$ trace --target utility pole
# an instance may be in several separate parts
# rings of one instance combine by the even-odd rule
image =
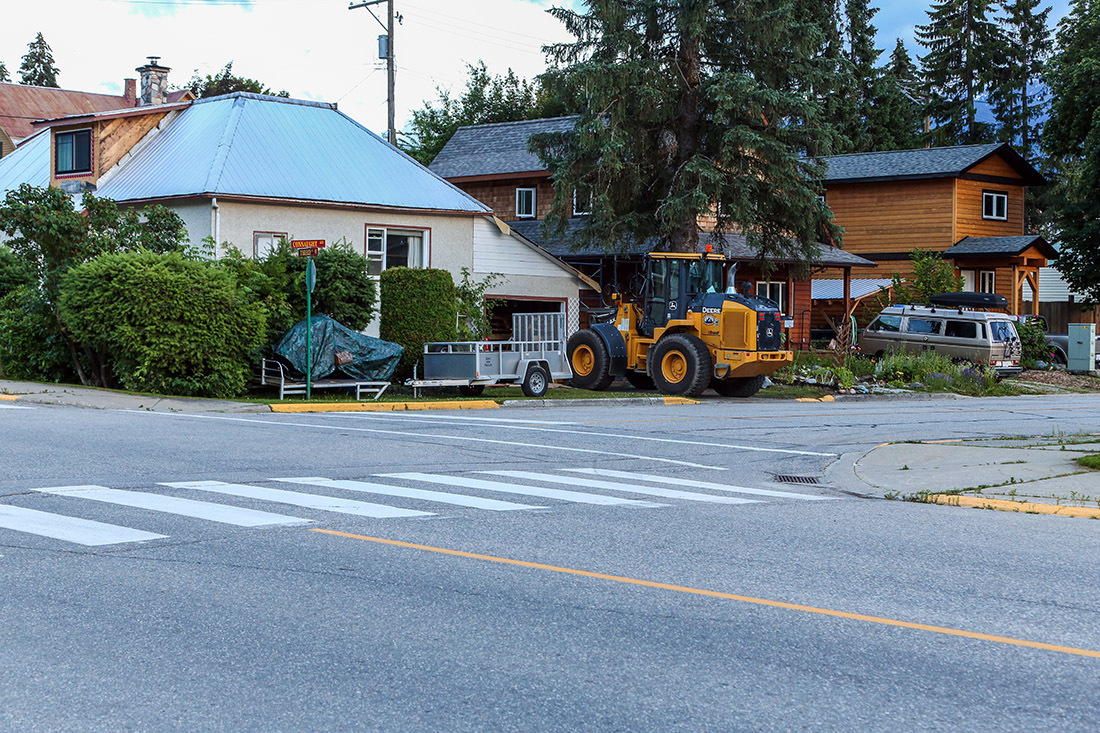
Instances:
[[[380,36],[380,59],[382,50],[381,39],[385,38],[384,57],[387,63],[388,130],[387,135],[388,142],[394,146],[398,145],[395,124],[395,78],[394,29],[395,23],[394,0],[367,0],[359,2],[351,1],[348,6],[349,10],[366,7],[371,14],[386,32],[386,36]],[[387,3],[387,23],[383,24],[369,7],[383,3]],[[401,19],[398,14],[397,21]]]

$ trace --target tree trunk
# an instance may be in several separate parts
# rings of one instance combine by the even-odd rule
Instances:
[[[684,169],[697,153],[699,143],[700,109],[699,91],[700,85],[700,61],[697,39],[684,33],[680,37],[676,63],[684,87],[677,104],[678,129],[676,154],[672,160],[673,169],[671,179],[672,189],[675,193],[680,186],[679,178],[684,175]],[[675,252],[696,252],[698,244],[698,224],[694,213],[684,214],[680,222],[674,222],[669,233],[670,249]]]

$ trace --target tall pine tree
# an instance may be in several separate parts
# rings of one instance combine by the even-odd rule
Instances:
[[[821,230],[838,235],[816,184],[824,172],[814,157],[831,153],[836,137],[813,90],[826,89],[831,68],[820,52],[826,43],[821,22],[829,6],[807,0],[746,0],[737,4],[715,0],[590,0],[582,12],[557,7],[550,12],[563,21],[577,41],[546,48],[556,65],[545,76],[587,92],[587,104],[572,133],[536,136],[531,143],[550,171],[556,185],[548,229],[563,232],[573,190],[591,192],[591,214],[580,235],[581,243],[613,250],[656,236],[674,251],[696,251],[698,243],[697,217],[718,205],[718,230],[737,225],[764,256],[782,254],[803,262],[816,253]]]
[[[916,67],[912,61],[902,41],[898,39],[894,50],[885,66],[879,70],[876,95],[869,127],[871,150],[897,150],[917,148],[921,145],[924,120],[923,109],[927,98]]]
[[[1043,0],[1009,0],[1004,6],[1006,16],[1003,22],[1004,50],[995,83],[990,90],[989,99],[999,128],[998,133],[1002,140],[1013,144],[1025,158],[1030,158],[1037,143],[1046,96],[1040,77],[1049,54],[1051,32],[1048,25],[1049,8],[1038,10]]]
[[[869,0],[846,0],[845,6],[846,30],[846,51],[854,79],[854,101],[855,113],[849,124],[841,129],[852,141],[851,151],[862,152],[878,149],[875,137],[880,136],[880,122],[877,118],[879,98],[883,91],[877,64],[882,51],[875,48],[876,28],[871,24],[878,8],[871,7]]]
[[[22,63],[19,70],[21,84],[44,87],[59,87],[57,80],[59,71],[54,62],[51,49],[40,31],[34,40],[28,44],[28,52],[22,58]]]
[[[10,82],[10,76],[7,68],[5,64],[0,60],[0,82]]]
[[[1052,100],[1050,115],[1042,133],[1042,146],[1047,157],[1048,173],[1055,181],[1045,212],[1052,236],[1060,242],[1060,253],[1056,265],[1072,288],[1100,303],[1100,0],[1072,0],[1070,13],[1059,23],[1056,53],[1049,62],[1046,77]]]
[[[976,103],[988,90],[994,72],[996,56],[1002,48],[1000,28],[989,17],[995,0],[942,0],[928,9],[929,24],[916,26],[917,41],[929,51],[921,60],[924,74],[929,84],[930,99],[928,111],[937,127],[933,131],[933,140],[939,144],[961,144],[987,142],[993,135],[988,124],[976,122]]]

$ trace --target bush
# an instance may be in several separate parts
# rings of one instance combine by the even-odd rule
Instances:
[[[424,344],[428,342],[454,340],[456,336],[457,304],[454,283],[449,272],[437,269],[414,269],[398,267],[385,270],[381,276],[381,310],[380,337],[406,348],[396,374],[403,378],[411,375],[414,364],[421,359]]]
[[[367,260],[344,242],[321,250],[314,259],[317,273],[317,284],[312,296],[312,309],[314,314],[323,313],[354,330],[363,331],[374,318],[377,300],[375,282],[367,273]],[[260,269],[275,281],[281,283],[292,317],[287,328],[306,316],[305,272],[308,258],[296,256],[290,246],[284,243],[265,258]]]
[[[21,286],[0,299],[0,376],[11,379],[57,382],[77,382],[70,347],[63,337],[54,310],[41,290]]]
[[[34,271],[26,262],[4,246],[0,246],[0,298],[20,287],[32,285],[34,280]]]
[[[61,282],[60,307],[63,321],[78,342],[99,352],[121,385],[129,390],[196,396],[229,397],[242,393],[249,376],[249,355],[263,343],[266,325],[263,308],[243,295],[231,273],[215,264],[187,260],[177,252],[165,255],[145,252],[105,255],[67,271]]]
[[[1034,367],[1037,361],[1052,362],[1054,351],[1053,345],[1040,325],[1023,321],[1018,321],[1016,327],[1022,344],[1022,366],[1027,367]]]

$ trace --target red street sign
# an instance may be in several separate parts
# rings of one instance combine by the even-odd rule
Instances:
[[[325,240],[291,240],[291,247],[294,249],[314,249],[314,250],[325,247]]]

